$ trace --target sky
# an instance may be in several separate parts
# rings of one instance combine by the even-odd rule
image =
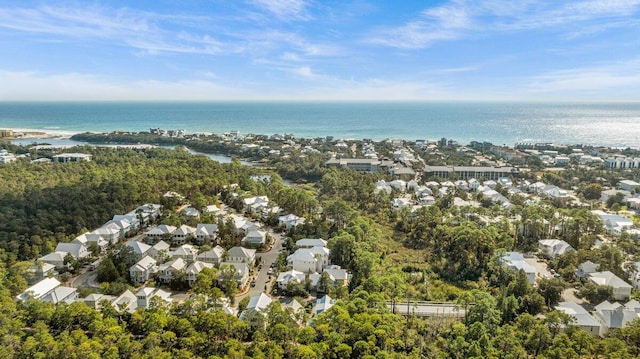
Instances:
[[[51,1],[3,0],[0,4],[0,101],[188,100],[369,101],[640,101],[640,0],[467,0],[423,1],[403,0],[379,1],[349,0],[171,0]]]

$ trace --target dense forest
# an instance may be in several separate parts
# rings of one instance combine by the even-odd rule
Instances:
[[[264,170],[243,166],[237,161],[224,165],[182,150],[150,149],[145,151],[86,147],[73,150],[94,155],[92,162],[68,163],[31,163],[24,159],[0,168],[0,358],[462,358],[628,358],[640,356],[640,319],[604,338],[594,337],[573,325],[566,315],[550,310],[565,285],[563,277],[542,280],[537,288],[528,283],[523,272],[509,271],[496,258],[506,250],[530,248],[544,234],[543,221],[560,221],[552,211],[521,205],[511,210],[520,216],[522,231],[506,220],[483,220],[502,216],[493,206],[462,210],[449,205],[450,198],[444,198],[416,213],[389,211],[390,196],[383,192],[375,194],[374,187],[379,175],[362,175],[346,169],[321,168],[317,182],[295,187],[285,186],[275,172],[268,183],[249,179]],[[309,218],[305,224],[289,232],[291,238],[318,237],[328,239],[332,262],[348,269],[353,275],[349,288],[331,293],[339,301],[329,311],[313,318],[297,318],[274,303],[269,307],[265,325],[257,329],[209,304],[196,290],[189,300],[169,306],[158,302],[149,309],[128,314],[105,304],[99,312],[81,303],[57,306],[32,300],[17,303],[13,297],[26,288],[25,262],[52,251],[57,242],[67,241],[87,229],[98,227],[116,214],[126,212],[145,202],[169,204],[161,195],[169,190],[183,194],[191,204],[201,205],[230,200],[229,185],[236,183],[246,193],[268,196],[288,211]],[[617,264],[615,249],[586,250],[599,231],[588,211],[567,208],[563,236],[579,248],[562,266],[575,265],[585,257],[614,268]],[[385,302],[407,299],[417,300],[450,301],[468,310],[465,320],[407,318],[390,312]]]

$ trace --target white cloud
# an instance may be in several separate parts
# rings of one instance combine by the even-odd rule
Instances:
[[[633,59],[631,60],[597,66],[570,69],[555,71],[539,75],[531,78],[528,87],[534,93],[576,93],[583,92],[607,94],[618,92],[627,92],[632,90],[637,94],[640,89],[640,59]],[[604,100],[614,100],[614,98],[608,98]]]
[[[0,70],[0,101],[91,101],[114,100],[207,100],[248,99],[259,98],[258,94],[246,89],[221,85],[211,81],[197,80],[163,81],[151,80],[141,80],[129,82],[115,82],[98,75],[77,73],[67,73],[46,75],[35,72],[13,72]]]
[[[307,9],[308,5],[304,0],[253,0],[250,2],[283,20],[308,20],[312,18]]]
[[[368,38],[366,42],[399,48],[412,49],[426,48],[439,41],[455,40],[495,32],[520,31],[564,26],[568,24],[575,24],[595,19],[599,20],[596,28],[602,31],[612,27],[623,26],[633,28],[633,23],[628,23],[639,11],[640,0],[576,0],[562,3],[560,7],[556,0],[539,1],[523,0],[516,1],[508,0],[450,0],[445,4],[425,9],[412,20],[396,28],[382,28]],[[569,33],[576,29],[567,29]]]

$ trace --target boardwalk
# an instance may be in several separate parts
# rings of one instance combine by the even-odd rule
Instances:
[[[408,303],[405,301],[398,301],[396,302],[387,302],[388,309],[393,312],[404,316],[409,315],[420,317],[447,317],[451,318],[464,319],[466,314],[464,308],[457,307],[455,303],[429,302],[418,302],[412,301]]]

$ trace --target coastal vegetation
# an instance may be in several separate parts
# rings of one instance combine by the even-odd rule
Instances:
[[[376,181],[390,178],[389,174],[362,174],[346,168],[326,167],[327,152],[301,154],[293,148],[288,158],[272,158],[258,149],[243,150],[236,144],[203,135],[198,141],[140,134],[84,134],[76,139],[116,143],[150,143],[177,146],[175,150],[152,148],[142,150],[88,146],[74,149],[94,156],[90,162],[52,164],[19,161],[0,168],[0,352],[2,358],[523,358],[628,358],[640,356],[640,319],[599,339],[576,326],[567,315],[553,310],[581,262],[590,260],[623,277],[625,257],[640,254],[637,244],[626,236],[593,249],[603,227],[599,219],[588,209],[549,199],[532,205],[498,187],[514,205],[506,209],[489,202],[478,206],[453,206],[453,193],[413,212],[409,209],[391,210],[389,204],[398,191],[375,193]],[[221,296],[212,289],[212,275],[202,277],[192,291],[193,296],[179,304],[153,303],[149,309],[127,314],[105,303],[98,311],[80,303],[54,305],[33,300],[15,302],[14,297],[27,288],[29,261],[54,250],[55,246],[109,220],[116,213],[124,213],[143,203],[161,203],[166,209],[162,219],[166,223],[182,224],[173,210],[184,202],[198,207],[217,202],[239,210],[242,205],[230,190],[235,184],[241,192],[268,196],[286,211],[307,218],[305,223],[286,232],[289,238],[327,238],[332,261],[353,273],[348,287],[331,289],[330,295],[339,301],[328,311],[300,324],[276,303],[267,308],[266,324],[258,329],[216,308],[204,295]],[[546,261],[559,276],[541,279],[534,287],[523,272],[507,269],[499,258],[508,251],[536,252],[538,241],[552,236],[566,241],[577,250]],[[598,199],[604,181],[617,183],[619,176],[605,171],[589,172],[571,169],[558,173],[543,173],[540,178],[559,186],[576,187],[585,201]],[[468,313],[463,320],[441,317],[423,318],[397,315],[388,309],[387,302],[400,303],[407,300],[453,302]],[[98,268],[104,294],[122,293],[126,288],[126,251],[105,259]],[[263,167],[242,166],[238,160],[223,165],[202,155],[193,155],[181,146],[200,152],[227,154],[262,161]],[[584,284],[582,293],[592,301],[612,298],[608,290]],[[0,147],[33,157],[50,156],[49,152],[0,143]],[[184,201],[162,195],[170,190],[184,195]],[[455,154],[455,163],[468,164],[468,156]],[[253,180],[250,176],[269,174],[270,181]],[[299,180],[303,184],[288,186],[281,178]],[[440,164],[441,155],[433,155],[428,164]],[[532,172],[523,174],[521,179],[536,177]],[[621,205],[615,198],[607,206]],[[224,222],[219,224],[224,238]]]

